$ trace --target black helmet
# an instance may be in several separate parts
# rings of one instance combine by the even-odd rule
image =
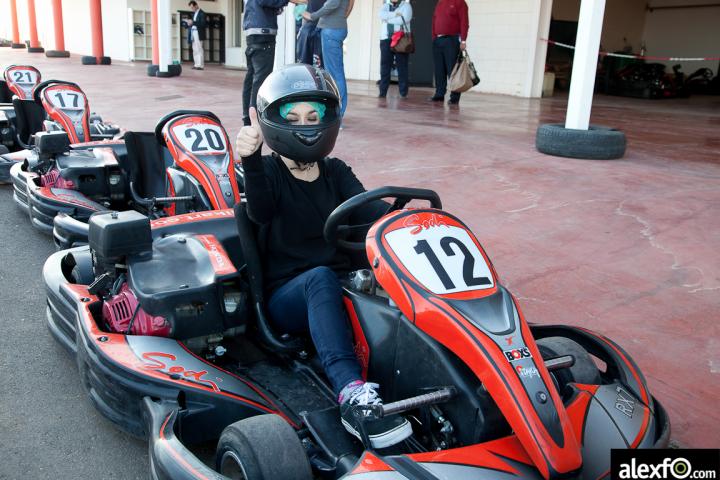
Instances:
[[[323,69],[304,64],[290,64],[271,73],[262,84],[257,94],[257,112],[264,140],[271,149],[281,155],[300,163],[312,163],[320,160],[330,154],[334,147],[341,123],[341,112],[338,88],[330,75]],[[285,119],[287,113],[282,107],[291,102],[309,102],[319,106],[320,122],[315,125],[293,125]]]

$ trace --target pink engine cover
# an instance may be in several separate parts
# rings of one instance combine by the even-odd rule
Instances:
[[[59,171],[55,167],[47,173],[41,176],[40,180],[42,187],[50,187],[68,189],[74,189],[75,185],[73,181],[64,179],[60,175]]]
[[[124,283],[121,288],[118,294],[103,304],[102,315],[104,320],[114,332],[121,333],[128,333],[128,328],[134,313],[136,315],[129,333],[136,335],[161,336],[166,337],[170,335],[171,331],[171,327],[164,317],[156,317],[148,314],[140,308],[137,299],[126,283]]]

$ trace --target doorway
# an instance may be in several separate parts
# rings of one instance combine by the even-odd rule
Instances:
[[[416,50],[414,54],[410,55],[409,62],[409,82],[411,86],[419,86],[424,87],[433,86],[434,82],[434,72],[432,42],[432,23],[433,13],[438,0],[418,0],[412,2],[413,12],[412,30],[416,46]]]

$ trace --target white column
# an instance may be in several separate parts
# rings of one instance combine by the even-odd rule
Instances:
[[[170,0],[158,0],[158,30],[159,34],[158,38],[159,60],[159,71],[164,73],[168,72],[168,65],[172,62],[171,25],[171,17]]]
[[[294,8],[294,4],[288,4],[281,15],[277,17],[278,25],[278,31],[276,39],[276,44],[275,61],[274,66],[276,69],[286,64],[295,63],[295,31]]]
[[[569,129],[588,130],[589,124],[600,43],[606,0],[582,0],[580,10],[576,43],[565,127]]]
[[[547,55],[547,42],[540,39],[548,38],[551,20],[552,8],[553,0],[538,0],[537,8],[538,24],[537,31],[533,31],[534,36],[530,51],[531,51],[529,69],[531,70],[526,80],[523,96],[534,98],[540,98],[542,95],[542,91]]]

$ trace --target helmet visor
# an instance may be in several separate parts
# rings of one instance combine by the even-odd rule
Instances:
[[[300,96],[288,98],[281,102],[276,102],[268,106],[263,115],[268,123],[274,124],[278,126],[298,128],[306,127],[311,128],[325,127],[335,124],[339,118],[340,110],[337,100],[314,95],[311,97]]]

